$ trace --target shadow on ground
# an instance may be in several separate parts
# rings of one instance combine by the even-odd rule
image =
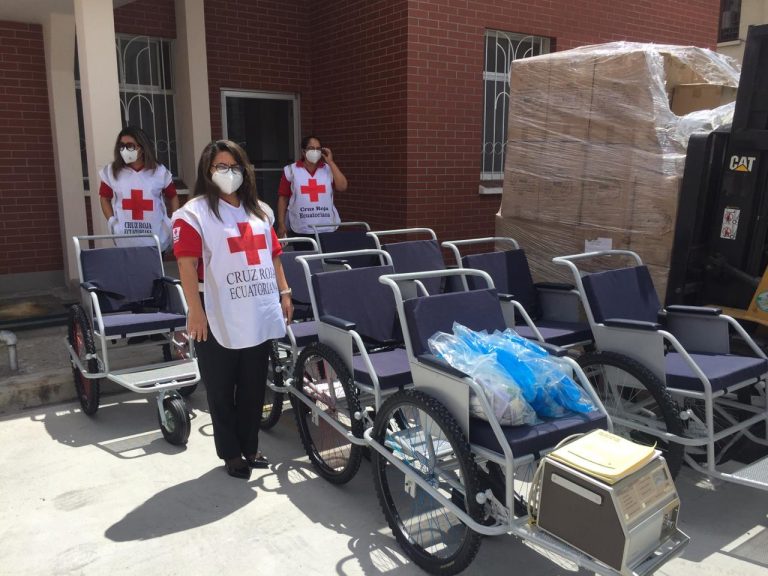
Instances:
[[[216,522],[256,500],[257,492],[245,482],[226,481],[222,468],[218,466],[201,476],[161,491],[133,510],[106,530],[105,536],[115,542],[143,541],[185,531]]]

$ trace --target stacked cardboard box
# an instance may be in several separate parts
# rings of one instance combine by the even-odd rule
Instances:
[[[685,123],[670,110],[670,98],[676,86],[683,84],[738,85],[738,69],[729,61],[705,49],[625,43],[612,43],[516,61],[511,68],[508,137],[503,198],[496,223],[497,235],[515,237],[528,252],[536,280],[568,279],[566,269],[552,265],[551,258],[599,246],[635,250],[651,268],[660,298],[664,297],[672,246],[679,188],[683,171],[687,141],[692,127],[690,118]],[[701,119],[702,128],[712,129],[715,117]]]

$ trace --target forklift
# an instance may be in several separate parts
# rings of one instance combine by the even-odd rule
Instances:
[[[732,124],[706,134],[693,134],[689,141],[679,200],[666,300],[667,305],[679,304],[718,307],[724,313],[738,320],[762,348],[768,351],[768,25],[749,27]],[[765,405],[767,393],[763,384],[739,391],[739,400]],[[732,458],[752,460],[764,453],[739,454],[735,445]],[[731,349],[738,350],[741,343],[735,338]]]

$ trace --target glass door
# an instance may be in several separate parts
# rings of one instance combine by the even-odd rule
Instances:
[[[299,108],[297,95],[258,92],[222,91],[222,124],[224,138],[235,141],[245,149],[255,169],[257,186],[260,198],[271,206],[276,213],[278,188],[284,166],[291,163],[298,157],[299,137]]]

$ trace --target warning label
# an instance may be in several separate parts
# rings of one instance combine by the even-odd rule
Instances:
[[[723,218],[720,237],[723,239],[732,240],[736,239],[739,221],[740,209],[732,208],[725,208]]]

